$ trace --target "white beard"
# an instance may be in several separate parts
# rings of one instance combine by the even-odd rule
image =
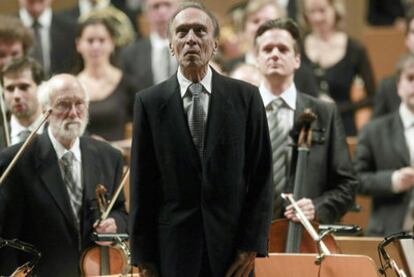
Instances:
[[[51,120],[49,123],[52,133],[64,140],[73,140],[81,136],[84,132],[86,128],[88,121],[88,116],[87,114],[83,120],[79,119],[75,120],[66,119],[62,121],[58,122]]]

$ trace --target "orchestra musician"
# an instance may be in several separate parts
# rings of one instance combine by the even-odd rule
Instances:
[[[3,89],[6,106],[11,113],[11,117],[9,126],[10,130],[11,144],[15,144],[24,141],[33,130],[38,126],[42,119],[41,115],[42,111],[37,96],[38,87],[43,80],[43,71],[39,63],[32,58],[28,57],[14,59],[2,68],[0,81]],[[43,132],[44,126],[41,126],[36,133],[40,134]]]
[[[92,232],[106,233],[127,232],[127,216],[122,195],[117,200],[113,209],[108,218],[100,222],[99,226],[94,226],[99,214],[96,202],[95,188],[99,183],[105,186],[109,194],[113,194],[121,178],[123,165],[122,154],[105,142],[82,136],[88,120],[88,94],[73,75],[61,74],[53,77],[39,89],[39,100],[44,110],[52,109],[52,113],[48,120],[48,127],[42,135],[36,136],[18,161],[5,182],[0,188],[0,237],[7,239],[17,239],[34,245],[42,254],[35,276],[80,276],[79,259],[83,250],[94,244],[90,236]],[[3,247],[0,251],[0,274],[9,274],[19,265],[23,264],[28,257]],[[4,150],[0,155],[0,170],[4,170],[19,148],[19,144]]]
[[[275,190],[273,219],[284,217],[299,222],[292,205],[284,207],[284,203],[280,196],[281,192],[293,192],[297,153],[288,146],[293,142],[291,136],[296,137],[296,130],[301,128],[298,124],[299,115],[308,107],[318,118],[311,124],[312,139],[306,172],[306,197],[297,200],[298,205],[309,220],[316,220],[323,223],[330,223],[337,222],[352,205],[357,184],[354,176],[346,142],[343,126],[334,105],[304,94],[298,91],[293,80],[295,72],[300,66],[299,41],[299,29],[296,23],[290,19],[278,19],[265,22],[259,28],[256,34],[255,43],[258,65],[265,79],[259,88],[267,113],[272,147],[273,165],[273,185]]]

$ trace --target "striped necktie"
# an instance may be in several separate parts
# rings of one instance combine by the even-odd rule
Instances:
[[[280,214],[282,209],[282,199],[280,195],[285,187],[286,181],[286,171],[288,134],[288,130],[283,127],[279,119],[278,114],[283,103],[283,99],[279,98],[272,101],[267,107],[268,112],[267,113],[268,122],[270,138],[272,150],[272,161],[273,165],[272,169],[273,175],[274,201],[273,218],[277,218]]]
[[[73,213],[75,217],[78,228],[80,221],[79,218],[79,213],[82,203],[82,190],[80,186],[76,182],[73,161],[74,163],[74,155],[70,150],[62,156],[61,160],[63,168],[63,172],[64,182],[66,186],[68,193]]]
[[[33,23],[32,27],[35,37],[35,44],[33,50],[33,57],[43,66],[44,66],[44,62],[43,51],[41,35],[41,25],[36,19]]]
[[[18,134],[19,142],[23,142],[26,141],[26,140],[29,136],[31,132],[29,131],[31,130],[25,129],[23,130]]]
[[[205,127],[204,118],[204,112],[202,104],[202,100],[203,86],[199,83],[194,83],[189,86],[189,90],[192,95],[192,101],[189,114],[189,125],[190,131],[192,135],[193,141],[201,158],[203,157],[204,145],[204,131]]]

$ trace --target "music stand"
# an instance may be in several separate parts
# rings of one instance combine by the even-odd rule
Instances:
[[[268,258],[257,258],[255,262],[255,276],[258,277],[279,276],[298,277],[347,277],[352,276],[379,277],[376,266],[372,259],[367,256],[357,255],[348,255],[338,254],[326,255],[320,265],[315,264],[318,254],[296,254],[274,253],[270,253]]]

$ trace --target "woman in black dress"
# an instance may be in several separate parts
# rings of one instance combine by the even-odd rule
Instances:
[[[90,120],[87,129],[90,135],[110,141],[118,141],[125,138],[125,124],[131,121],[134,90],[120,69],[113,65],[112,60],[114,57],[116,49],[113,26],[104,18],[91,16],[80,23],[76,44],[77,51],[81,58],[81,69],[77,76],[80,81],[85,87],[89,94],[90,100],[90,108],[89,108]]]
[[[318,79],[320,94],[326,94],[336,102],[344,123],[347,135],[352,136],[356,135],[357,131],[355,120],[355,114],[360,109],[369,106],[373,95],[375,91],[373,73],[366,50],[364,46],[341,30],[344,15],[344,3],[340,0],[302,0],[300,1],[303,12],[303,22],[309,31],[304,40],[304,45],[302,61],[311,65]],[[351,88],[363,85],[364,91],[361,95],[352,95]],[[370,114],[362,114],[365,118],[362,120],[368,120]]]

